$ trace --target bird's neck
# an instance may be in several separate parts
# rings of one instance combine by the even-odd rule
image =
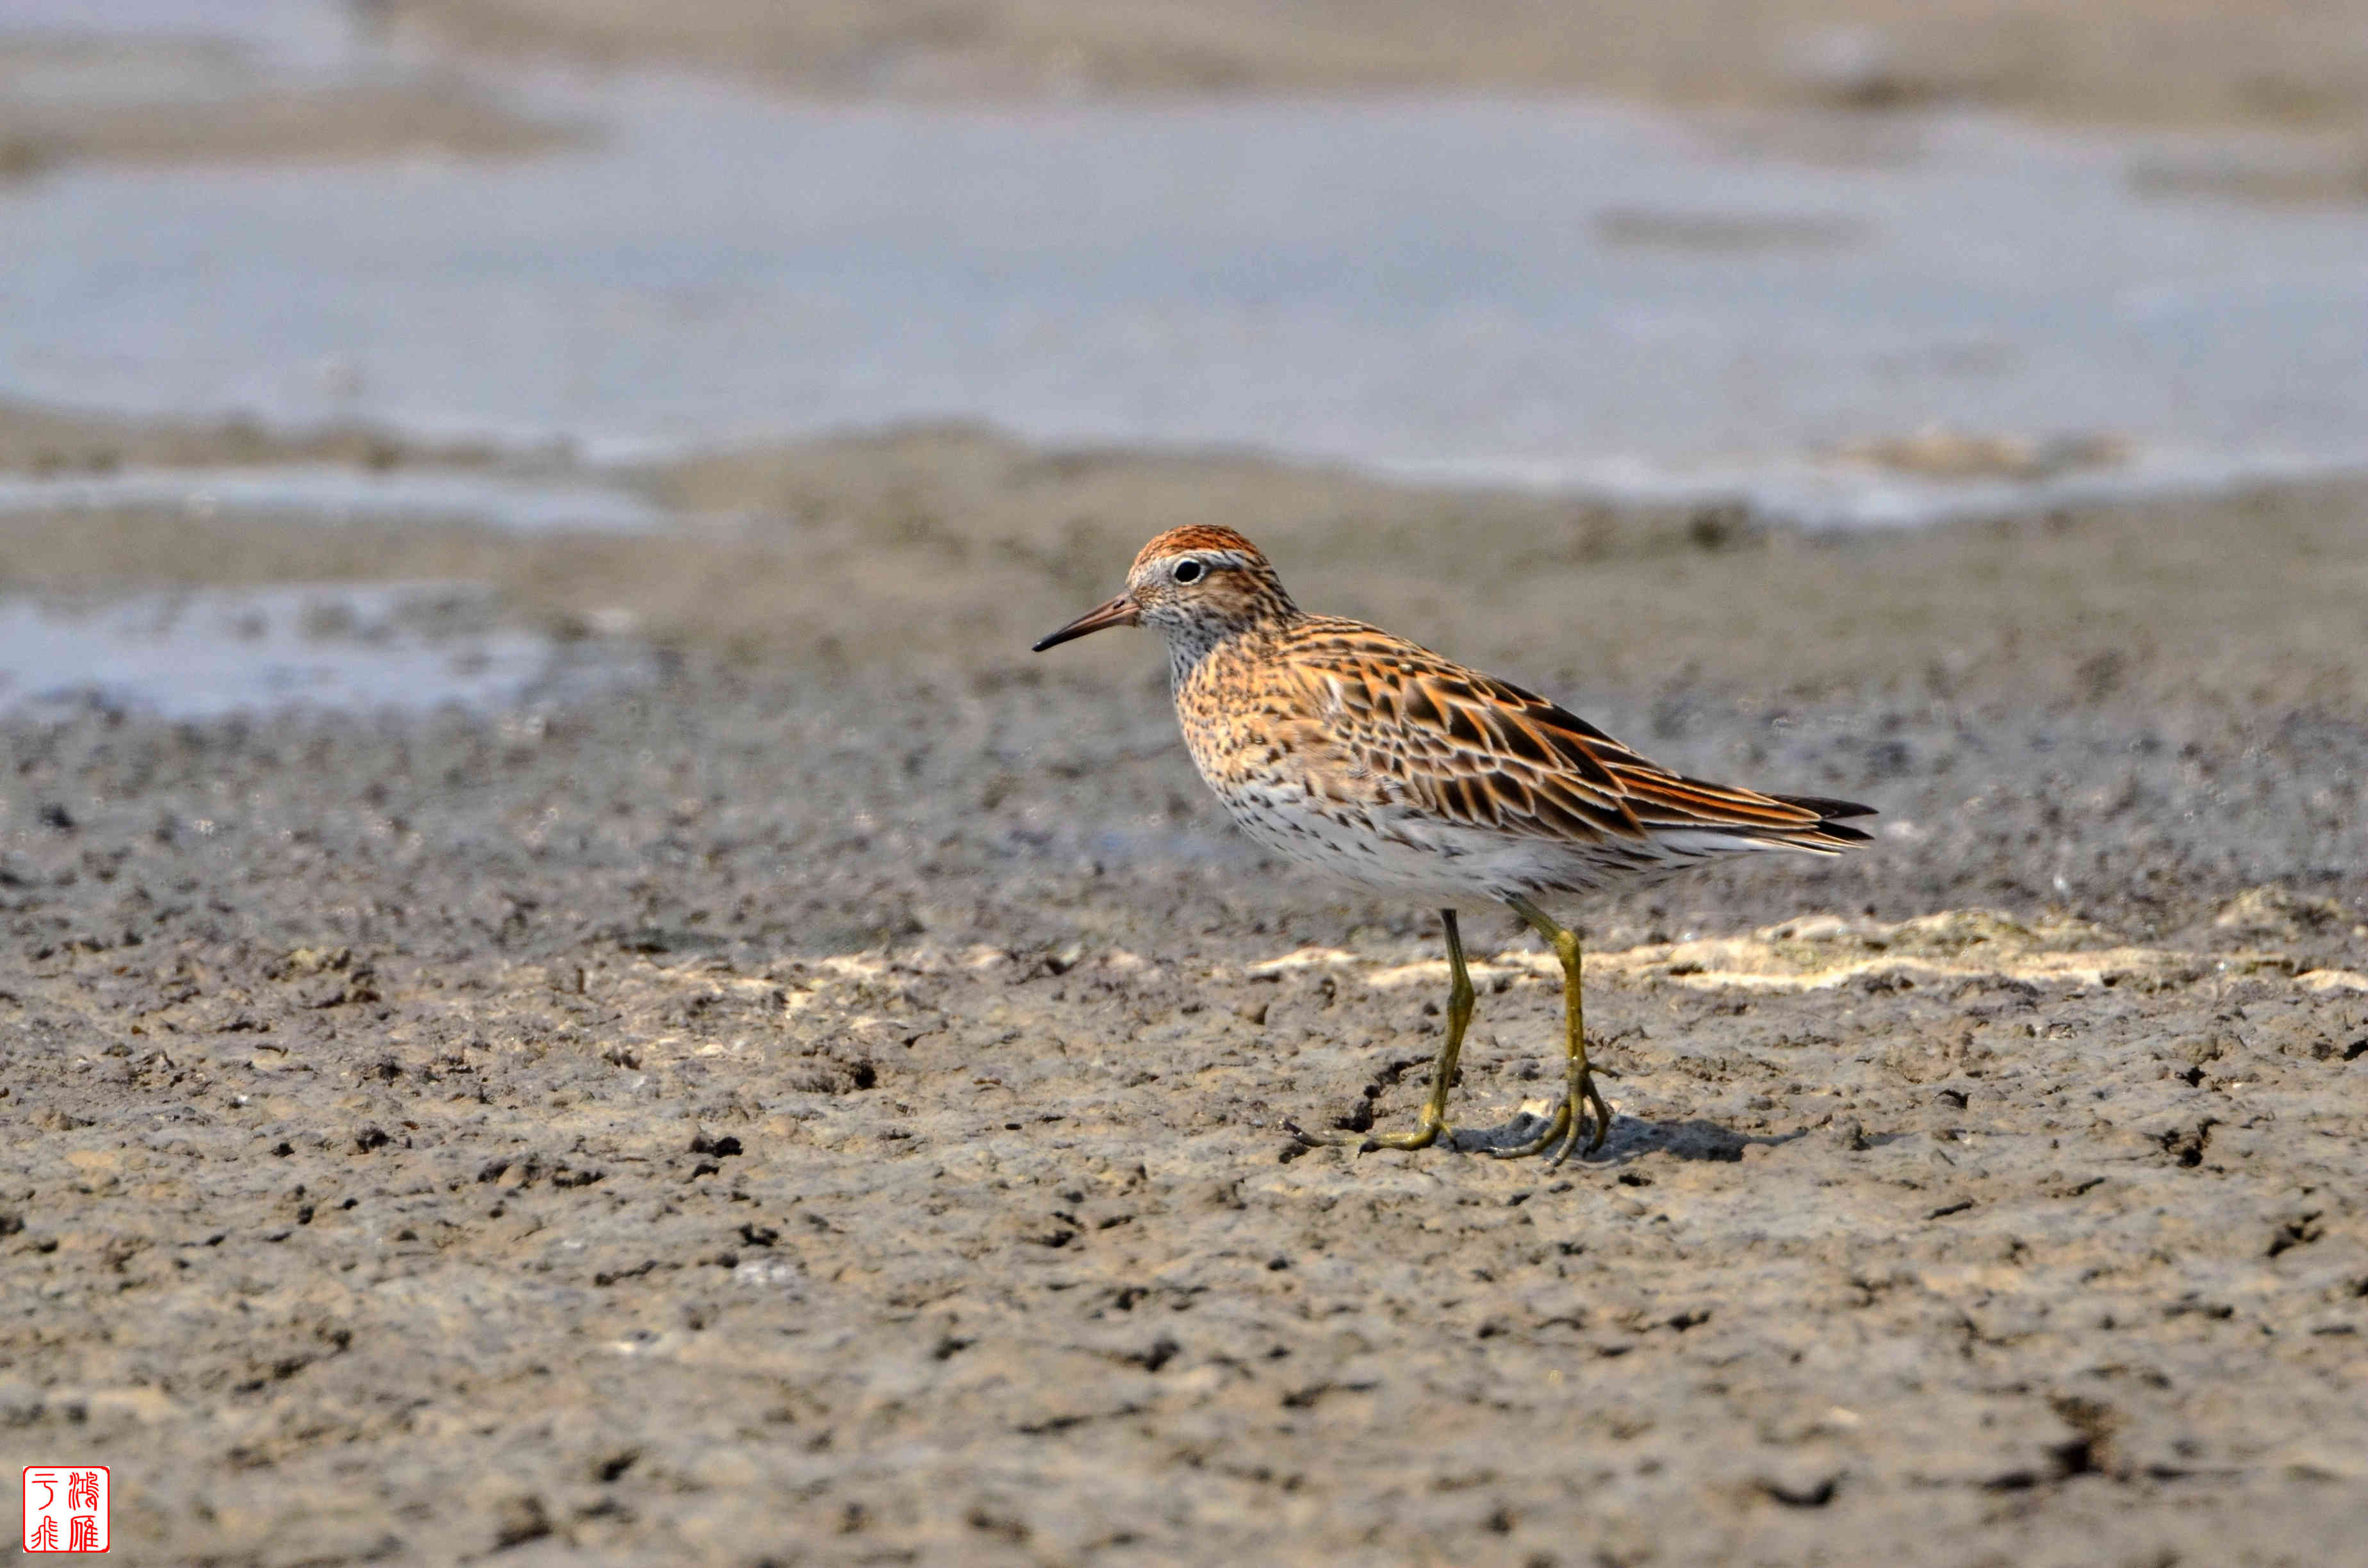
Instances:
[[[1286,603],[1262,614],[1236,619],[1211,617],[1164,628],[1167,647],[1171,690],[1179,688],[1206,660],[1224,652],[1250,649],[1279,635],[1300,612]]]

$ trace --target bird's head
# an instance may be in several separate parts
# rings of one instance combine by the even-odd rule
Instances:
[[[1209,644],[1240,629],[1293,611],[1293,607],[1269,562],[1245,536],[1224,527],[1200,525],[1174,528],[1156,537],[1142,549],[1129,573],[1125,591],[1042,639],[1033,648],[1037,653],[1112,625],[1148,625],[1163,631],[1172,643]]]

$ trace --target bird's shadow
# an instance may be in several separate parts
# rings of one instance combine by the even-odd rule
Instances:
[[[1591,1151],[1583,1146],[1572,1153],[1573,1162],[1595,1166],[1622,1166],[1646,1155],[1663,1153],[1679,1159],[1731,1163],[1742,1160],[1745,1149],[1752,1145],[1777,1146],[1806,1137],[1809,1128],[1771,1135],[1746,1134],[1702,1119],[1669,1121],[1616,1116],[1601,1147]],[[1548,1128],[1552,1113],[1525,1107],[1507,1121],[1495,1127],[1456,1129],[1440,1141],[1459,1153],[1499,1153],[1529,1144]]]

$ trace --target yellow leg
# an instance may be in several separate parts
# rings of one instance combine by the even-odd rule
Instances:
[[[1400,1133],[1376,1133],[1342,1131],[1312,1135],[1292,1126],[1292,1131],[1305,1142],[1413,1150],[1430,1146],[1446,1130],[1446,1106],[1464,1035],[1474,1008],[1475,994],[1470,980],[1455,912],[1448,908],[1441,913],[1451,971],[1451,989],[1448,1002],[1446,1039],[1434,1064],[1430,1088],[1415,1131]]]
[[[1552,1164],[1560,1165],[1576,1150],[1592,1120],[1592,1136],[1586,1145],[1589,1152],[1601,1147],[1609,1131],[1610,1112],[1593,1081],[1587,1053],[1584,1021],[1581,940],[1577,931],[1560,926],[1527,898],[1508,899],[1509,907],[1554,947],[1564,971],[1566,1011],[1566,1087],[1553,1121],[1539,1137],[1520,1146],[1497,1152],[1504,1157],[1523,1157],[1554,1148]]]

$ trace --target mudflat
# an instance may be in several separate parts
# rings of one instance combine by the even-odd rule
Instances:
[[[711,522],[649,538],[534,538],[120,513],[12,523],[6,569],[18,587],[462,574],[496,583],[513,617],[588,641],[632,627],[658,652],[648,678],[515,713],[168,722],[106,710],[0,727],[0,1290],[9,1451],[112,1465],[121,1541],[136,1561],[1099,1562],[1201,1561],[2336,1562],[2368,1527],[2368,869],[2362,493],[2343,486],[2083,511],[1895,537],[1805,540],[1725,512],[1634,514],[1525,495],[1400,489],[1250,460],[1033,451],[972,430],[734,453],[623,478]],[[1655,756],[1706,776],[1874,802],[1878,840],[1848,860],[1770,860],[1586,907],[1594,1028],[1618,1119],[1603,1152],[1558,1170],[1467,1151],[1298,1153],[1281,1122],[1388,1126],[1412,1118],[1445,989],[1433,921],[1268,866],[1225,825],[1182,756],[1148,641],[1026,654],[1027,642],[1110,591],[1144,536],[1215,517],[1258,538],[1304,604],[1364,617],[1552,693]],[[1452,1115],[1479,1131],[1551,1093],[1560,999],[1547,959],[1510,919],[1469,926],[1483,995]]]

